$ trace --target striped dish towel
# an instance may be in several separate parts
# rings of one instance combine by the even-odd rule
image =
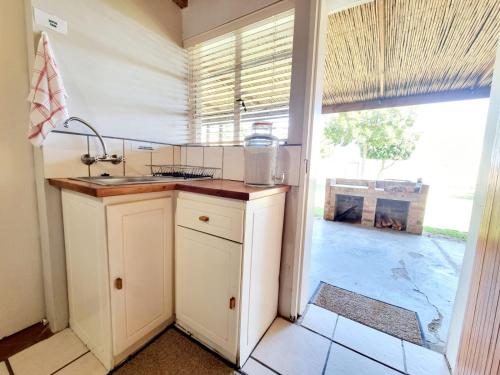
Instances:
[[[43,31],[37,48],[33,70],[30,93],[27,100],[31,102],[30,115],[29,140],[36,146],[41,146],[48,133],[53,129],[61,122],[68,118],[66,106],[66,94],[61,75],[59,71],[46,33]]]

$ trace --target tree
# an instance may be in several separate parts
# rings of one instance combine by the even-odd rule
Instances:
[[[379,178],[383,171],[394,165],[396,161],[409,159],[415,149],[419,134],[414,130],[415,112],[410,108],[391,108],[383,109],[337,113],[325,126],[324,133],[327,143],[332,146],[346,146],[353,143],[359,146],[362,160],[362,172],[363,174],[365,159],[371,159],[381,160],[381,166],[376,178]],[[393,162],[387,165],[387,161]]]

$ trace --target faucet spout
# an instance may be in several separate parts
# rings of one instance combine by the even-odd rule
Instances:
[[[107,148],[103,139],[101,136],[93,126],[84,120],[78,117],[70,117],[64,121],[63,126],[67,128],[68,128],[70,122],[74,121],[79,122],[86,126],[93,131],[93,133],[97,136],[100,141],[103,151],[103,156],[107,157],[108,155]]]
[[[88,154],[82,155],[81,159],[84,164],[90,165],[96,162],[101,161],[110,162],[114,164],[118,164],[122,162],[123,158],[122,156],[113,155],[109,156],[106,145],[102,137],[94,127],[86,121],[78,117],[70,117],[63,122],[63,127],[68,128],[70,122],[76,121],[84,125],[90,129],[98,138],[101,144],[103,152],[102,156],[93,157]]]

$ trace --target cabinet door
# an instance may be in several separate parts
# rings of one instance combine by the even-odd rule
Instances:
[[[173,242],[172,197],[107,206],[108,242],[110,276],[113,340],[113,350],[115,355],[122,352],[169,319],[173,314]]]
[[[242,246],[237,243],[178,226],[176,230],[176,315],[177,323],[196,337],[210,346],[231,361],[236,362],[238,331],[239,295],[240,286]]]

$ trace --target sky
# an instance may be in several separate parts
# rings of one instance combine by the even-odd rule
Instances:
[[[410,160],[398,162],[384,173],[383,178],[415,180],[422,177],[424,182],[430,184],[449,189],[468,190],[474,189],[482,147],[488,104],[488,99],[439,103],[415,106],[416,116],[415,129],[421,134],[415,150]],[[317,175],[328,177],[360,177],[357,166],[360,162],[359,149],[354,145],[343,148],[337,148],[332,157],[318,162],[324,165]],[[365,178],[375,178],[380,165],[380,161],[368,161]],[[325,115],[323,119],[323,125],[333,115]]]
[[[425,224],[432,226],[467,231],[472,207],[472,198],[474,193],[481,154],[489,100],[485,99],[439,103],[415,106],[416,116],[415,129],[421,134],[413,155],[409,160],[397,162],[381,176],[385,179],[402,179],[414,181],[418,178],[422,178],[424,183],[430,185],[429,196]],[[360,178],[361,161],[358,147],[354,145],[336,149],[331,157],[324,159],[314,158],[313,175],[318,185],[316,205],[322,206],[323,185],[325,180],[333,177]],[[380,161],[372,160],[366,162],[364,178],[375,179],[380,165]],[[332,115],[323,115],[322,128]],[[322,135],[322,129],[318,129],[317,135]]]

